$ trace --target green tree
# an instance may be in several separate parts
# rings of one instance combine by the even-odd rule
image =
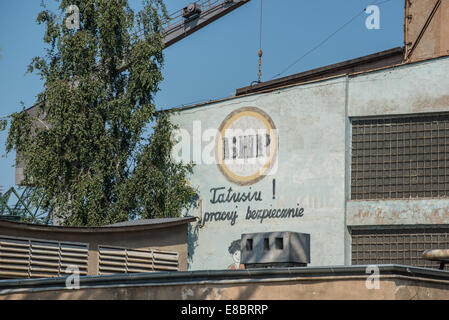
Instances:
[[[163,53],[162,26],[167,16],[162,0],[143,0],[143,10],[136,13],[131,10],[126,0],[60,0],[59,10],[64,14],[67,7],[74,4],[79,8],[80,28],[76,30],[66,23],[67,16],[62,20],[45,8],[38,16],[37,22],[46,26],[44,40],[48,47],[45,57],[34,57],[29,67],[29,72],[37,72],[45,82],[44,91],[38,95],[39,114],[34,117],[23,111],[11,115],[9,133],[7,141],[7,152],[15,150],[25,165],[24,184],[32,186],[32,201],[66,225],[79,226],[96,226],[139,218],[175,217],[194,203],[195,192],[185,181],[192,172],[192,165],[175,162],[170,156],[173,145],[171,134],[175,128],[168,112],[157,112],[154,103],[154,97],[162,80]],[[36,125],[36,118],[45,120],[45,126]]]

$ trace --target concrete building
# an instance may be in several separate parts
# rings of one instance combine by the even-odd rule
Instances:
[[[82,277],[79,290],[68,289],[64,278],[0,281],[0,299],[196,299],[448,299],[448,272],[421,267],[438,267],[438,263],[426,261],[421,257],[425,249],[449,249],[449,0],[406,0],[405,5],[405,46],[240,89],[230,98],[182,108],[173,119],[179,126],[178,143],[173,151],[174,158],[197,163],[190,184],[199,191],[199,207],[186,214],[198,217],[179,220],[171,229],[140,225],[120,225],[97,229],[87,228],[64,230],[59,227],[23,226],[9,222],[0,222],[0,251],[4,237],[11,248],[11,238],[26,235],[30,238],[56,241],[63,252],[68,242],[83,238],[94,261],[86,263],[89,276]],[[242,234],[283,231],[310,234],[310,266],[297,268],[242,269],[240,254]],[[134,250],[153,248],[165,243],[164,249],[179,252],[180,271],[188,269],[193,271],[170,273],[117,274],[106,277],[101,276],[101,246],[125,246]],[[367,284],[370,278],[367,264],[377,265],[379,285],[374,291]],[[277,244],[267,242],[263,248]]]
[[[200,196],[200,207],[190,213],[201,220],[191,228],[189,239],[189,268],[193,270],[208,269],[238,268],[237,243],[243,233],[288,231],[311,234],[311,266],[363,264],[399,264],[437,267],[436,263],[425,262],[421,257],[423,250],[449,247],[449,19],[449,0],[405,1],[405,48],[398,48],[334,65],[240,89],[230,98],[182,108],[174,119],[180,128],[174,156],[182,160],[197,163],[190,184],[197,188]]]
[[[419,266],[434,266],[438,264],[424,261],[420,256],[425,249],[449,247],[449,215],[449,91],[448,87],[449,41],[449,0],[406,0],[404,14],[404,46],[336,64],[238,89],[234,97],[182,108],[174,120],[180,127],[179,143],[173,152],[177,158],[197,163],[190,182],[199,192],[200,206],[188,214],[200,219],[189,228],[189,268],[193,270],[239,268],[239,239],[243,233],[288,231],[311,234],[311,266],[378,263],[395,263]],[[23,168],[18,159],[16,182],[21,183]]]

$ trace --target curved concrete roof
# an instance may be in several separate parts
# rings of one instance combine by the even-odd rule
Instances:
[[[184,217],[180,218],[173,218],[151,219],[128,221],[110,225],[95,227],[76,227],[54,226],[31,224],[6,221],[0,220],[0,228],[20,229],[24,230],[33,231],[60,232],[82,233],[117,232],[123,232],[153,229],[163,228],[175,226],[192,222],[197,219],[194,217]]]

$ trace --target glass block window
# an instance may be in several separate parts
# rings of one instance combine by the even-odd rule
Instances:
[[[422,227],[418,228],[387,228],[368,230],[352,230],[352,265],[382,264],[397,264],[422,267],[439,268],[439,263],[436,261],[430,261],[422,259],[422,253],[428,249],[445,249],[449,248],[449,227],[433,227],[425,228]]]
[[[449,114],[441,114],[437,115],[413,116],[388,118],[352,120],[352,148],[351,177],[351,199],[399,199],[449,197]]]

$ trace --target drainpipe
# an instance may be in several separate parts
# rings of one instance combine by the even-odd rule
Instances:
[[[350,168],[351,156],[351,149],[350,145],[351,141],[351,124],[349,118],[349,74],[347,73],[345,78],[345,121],[345,169],[344,192],[344,265],[351,265],[351,238],[348,227],[347,222],[347,203],[350,198],[350,190],[351,172]]]

